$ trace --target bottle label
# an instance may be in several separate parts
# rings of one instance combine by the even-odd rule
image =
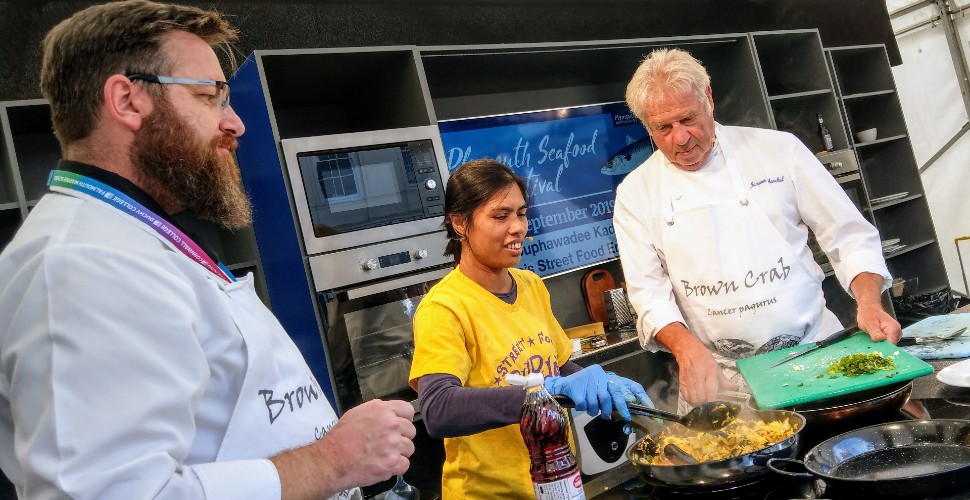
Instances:
[[[535,495],[537,500],[586,500],[581,478],[580,472],[576,471],[575,473],[565,478],[555,481],[546,483],[534,484]]]

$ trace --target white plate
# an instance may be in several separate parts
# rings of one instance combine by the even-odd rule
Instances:
[[[936,374],[936,378],[941,382],[948,385],[960,387],[970,387],[970,358],[946,367],[942,369]]]
[[[887,202],[892,201],[903,198],[908,196],[909,192],[903,192],[876,198],[870,200],[870,204],[875,204]]]
[[[885,255],[886,254],[892,253],[900,250],[906,247],[908,245],[902,244],[894,244],[896,245],[892,245],[884,247],[883,247],[882,251]]]

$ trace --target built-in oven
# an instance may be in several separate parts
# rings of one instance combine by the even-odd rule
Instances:
[[[442,255],[446,240],[441,232],[428,235],[309,257],[309,262],[323,324],[323,338],[333,376],[334,393],[341,412],[371,398],[416,400],[417,396],[407,383],[414,348],[412,322],[414,312],[428,290],[453,268],[452,258]]]
[[[443,227],[444,185],[449,177],[437,126],[420,126],[396,129],[284,139],[281,144],[297,218],[316,297],[315,302],[338,411],[342,412],[369,399],[417,399],[407,383],[413,342],[411,317],[419,301],[431,286],[452,267],[453,259],[443,255],[447,241]]]
[[[406,128],[284,139],[281,144],[302,237],[307,255],[329,252],[432,232],[441,229],[444,199],[444,188],[448,175],[439,133],[435,125]]]
[[[415,311],[428,290],[453,268],[453,257],[444,255],[447,239],[443,226],[444,187],[449,175],[436,125],[280,140],[293,204],[300,230],[324,350],[338,414],[371,399],[400,399],[417,406],[417,394],[408,384],[414,346],[412,320]],[[440,469],[444,453],[441,441],[431,438],[417,421],[416,450],[407,479],[415,485],[440,483]],[[378,483],[370,489],[385,491],[390,485]]]

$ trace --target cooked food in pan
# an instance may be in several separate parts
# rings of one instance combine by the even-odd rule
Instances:
[[[660,433],[653,439],[644,439],[637,443],[638,455],[649,465],[674,465],[663,450],[669,445],[674,445],[699,463],[722,460],[747,454],[762,449],[787,438],[794,434],[798,429],[787,419],[769,421],[738,419],[719,430],[711,432],[693,432],[681,426],[675,426]]]

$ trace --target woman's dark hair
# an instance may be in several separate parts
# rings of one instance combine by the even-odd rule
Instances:
[[[451,221],[452,214],[460,216],[470,223],[474,212],[502,190],[514,185],[518,187],[525,198],[526,192],[526,183],[513,173],[510,168],[495,159],[477,159],[462,164],[450,175],[445,192],[444,220],[443,225],[449,238],[444,255],[452,255],[457,265],[460,260],[463,235],[459,235],[454,228]]]

